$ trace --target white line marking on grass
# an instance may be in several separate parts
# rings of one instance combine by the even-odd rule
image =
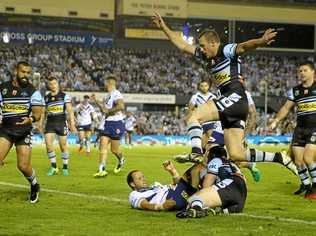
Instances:
[[[41,192],[55,193],[65,195],[78,197],[90,199],[97,199],[114,202],[122,203],[126,203],[129,201],[121,199],[112,197],[108,197],[100,195],[93,195],[81,193],[69,192],[62,191],[56,190],[51,189],[41,188]],[[5,182],[0,181],[0,185],[9,186],[19,188],[28,189],[31,187],[24,185],[16,184]]]
[[[41,188],[41,192],[55,193],[59,194],[64,195],[79,197],[89,199],[97,199],[114,202],[121,203],[128,203],[128,201],[126,200],[121,199],[113,197],[108,197],[100,195],[91,195],[82,193],[68,192],[50,189]],[[264,220],[279,221],[284,222],[301,224],[312,225],[316,225],[316,221],[309,221],[292,218],[287,218],[275,216],[264,216],[248,214],[244,213],[239,213],[241,214],[233,214],[229,216],[233,216],[237,217],[240,216]],[[29,186],[0,181],[0,185],[13,187],[18,188],[29,189]]]
[[[233,214],[230,216],[243,216],[256,219],[262,219],[276,221],[280,221],[292,223],[305,224],[312,225],[316,225],[316,221],[308,221],[297,219],[291,218],[287,218],[275,216],[263,216],[248,214],[244,213],[240,213],[238,214]]]

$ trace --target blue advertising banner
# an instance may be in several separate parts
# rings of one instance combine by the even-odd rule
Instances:
[[[104,47],[111,47],[113,44],[113,38],[110,37],[101,33],[77,32],[51,31],[33,30],[14,28],[0,27],[0,41],[7,43],[17,43],[40,44],[67,44],[85,46],[90,47],[90,46],[106,48]]]
[[[180,135],[176,136],[154,135],[134,135],[132,138],[134,144],[156,145],[156,144],[165,145],[190,145],[190,140],[188,136]],[[249,144],[257,145],[264,144],[290,144],[292,137],[290,136],[247,136],[246,139]],[[71,134],[68,137],[68,143],[72,145],[78,143],[78,136]],[[32,140],[34,144],[38,144],[43,142],[43,137],[38,134],[34,135]],[[93,135],[90,141],[94,142],[97,136]],[[121,142],[124,143],[124,139],[122,139]]]

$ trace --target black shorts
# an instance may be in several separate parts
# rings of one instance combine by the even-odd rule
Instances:
[[[222,90],[222,96],[217,99],[213,99],[218,109],[220,119],[223,129],[236,128],[240,128],[244,129],[248,115],[248,101],[247,96],[243,87],[237,84],[223,92]]]
[[[297,146],[304,147],[308,144],[316,144],[316,127],[315,129],[311,128],[304,128],[296,127],[294,131],[292,142],[291,146]]]
[[[91,124],[87,124],[89,125],[85,125],[77,126],[77,130],[80,131],[92,131],[91,126]]]
[[[20,136],[13,135],[5,129],[2,127],[0,127],[0,137],[4,138],[16,146],[23,145],[31,146],[32,144],[32,134],[31,132],[27,132],[24,134]]]
[[[66,136],[68,133],[68,128],[66,123],[56,122],[47,122],[45,128],[45,134],[48,133],[54,133],[60,136]]]
[[[242,211],[244,207],[247,195],[247,189],[245,181],[241,177],[235,176],[231,176],[233,177],[229,179],[225,179],[220,182],[215,184],[218,193],[222,202],[222,209],[228,209],[229,213],[237,213],[242,212]]]

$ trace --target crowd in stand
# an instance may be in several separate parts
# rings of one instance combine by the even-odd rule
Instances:
[[[48,74],[52,73],[59,77],[61,81],[61,86],[64,90],[79,91],[102,91],[104,78],[110,74],[114,74],[120,79],[119,90],[125,93],[145,93],[168,94],[191,94],[196,91],[196,85],[199,80],[208,76],[203,68],[192,58],[184,55],[177,51],[120,49],[104,49],[45,45],[35,46],[15,46],[2,44],[0,47],[0,76],[2,81],[10,78],[11,69],[16,61],[22,59],[27,59],[32,65],[35,71],[41,74],[42,82],[41,86],[44,86],[43,80]],[[248,55],[243,58],[243,74],[247,79],[247,87],[252,93],[255,96],[264,94],[265,82],[268,86],[269,95],[283,96],[290,87],[297,83],[296,64],[300,58],[296,56],[278,56],[267,54],[259,54],[257,55]],[[315,61],[314,58],[309,58]]]
[[[116,48],[106,49],[44,45],[31,45],[27,46],[0,44],[0,81],[6,81],[11,78],[14,65],[18,60],[27,60],[32,64],[34,72],[40,73],[40,80],[33,80],[40,89],[45,90],[45,79],[49,74],[53,74],[59,78],[61,89],[68,91],[103,91],[105,77],[111,74],[117,75],[119,82],[119,90],[124,93],[186,94],[190,95],[196,91],[198,81],[208,76],[204,69],[192,58],[185,56],[177,51],[121,49]],[[265,88],[268,88],[268,95],[285,96],[288,89],[297,84],[297,63],[301,58],[297,56],[278,56],[271,54],[252,54],[243,57],[243,75],[247,78],[246,86],[253,96],[259,96],[265,94]],[[185,126],[181,115],[175,116],[172,112],[162,113],[153,113],[143,112],[138,114],[138,134],[185,134]],[[289,118],[281,126],[277,133],[290,133],[295,125],[293,119]],[[263,121],[259,118],[256,133],[265,133]],[[316,58],[304,56],[305,58],[316,62]]]

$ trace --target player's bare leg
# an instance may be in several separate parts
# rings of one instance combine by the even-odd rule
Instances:
[[[298,170],[298,175],[300,179],[301,183],[301,184],[300,188],[293,194],[297,195],[305,192],[306,190],[311,188],[311,182],[309,178],[309,175],[307,167],[304,161],[304,147],[296,146],[292,146],[292,152],[294,156],[294,160]]]
[[[80,144],[78,151],[80,152],[82,151],[85,144],[85,132],[81,130],[79,132],[78,130],[79,142],[79,146]]]
[[[91,135],[91,131],[85,131],[84,135],[85,137],[85,141],[84,145],[85,143],[86,153],[88,155],[90,155],[91,150],[90,143],[91,145],[90,141]]]
[[[38,182],[37,184],[37,180],[35,172],[31,165],[31,147],[28,145],[18,145],[17,147],[16,145],[17,161],[17,166],[18,168],[23,174],[30,184],[31,185],[30,200],[31,203],[35,203],[38,201],[39,187],[40,189]]]
[[[120,150],[120,140],[111,140],[111,151],[116,157],[118,161],[118,163],[114,170],[114,173],[118,173],[120,172],[122,167],[125,163],[125,160],[123,156],[121,151]]]
[[[95,174],[94,175],[95,178],[104,177],[109,173],[106,170],[106,163],[108,152],[108,146],[110,142],[110,138],[106,136],[101,136],[100,138],[99,155],[99,165],[98,172]]]
[[[59,136],[59,144],[61,152],[61,156],[63,164],[62,173],[64,176],[68,176],[69,174],[69,168],[68,170],[69,162],[69,155],[67,141],[67,137],[66,135],[64,136]]]
[[[58,174],[59,171],[57,165],[56,154],[54,150],[54,146],[55,134],[53,133],[47,133],[44,135],[45,139],[46,149],[47,153],[51,166],[47,174],[48,176],[52,176]]]
[[[312,181],[312,188],[310,191],[306,191],[305,197],[309,199],[316,199],[316,164],[315,159],[316,149],[316,145],[314,144],[307,144],[305,147],[303,158],[304,162],[305,162],[308,169],[308,171]]]
[[[175,157],[175,161],[181,162],[190,161],[199,163],[202,162],[203,156],[202,158],[203,153],[202,146],[202,140],[203,132],[201,124],[207,121],[214,121],[219,120],[219,115],[218,110],[213,100],[199,106],[193,110],[189,111],[187,116],[184,118],[187,124],[188,134],[190,138],[192,150],[190,155],[179,155]]]
[[[224,130],[224,139],[228,154],[231,160],[239,162],[245,161],[250,162],[273,162],[281,164],[290,170],[295,174],[297,174],[297,169],[295,165],[292,161],[291,158],[284,153],[280,152],[273,153],[269,152],[262,151],[255,149],[251,148],[246,150],[243,144],[244,130],[240,128],[231,128]]]
[[[9,152],[12,146],[12,143],[8,140],[2,137],[0,137],[0,148],[1,146],[0,153],[0,169],[4,164],[4,160]]]

